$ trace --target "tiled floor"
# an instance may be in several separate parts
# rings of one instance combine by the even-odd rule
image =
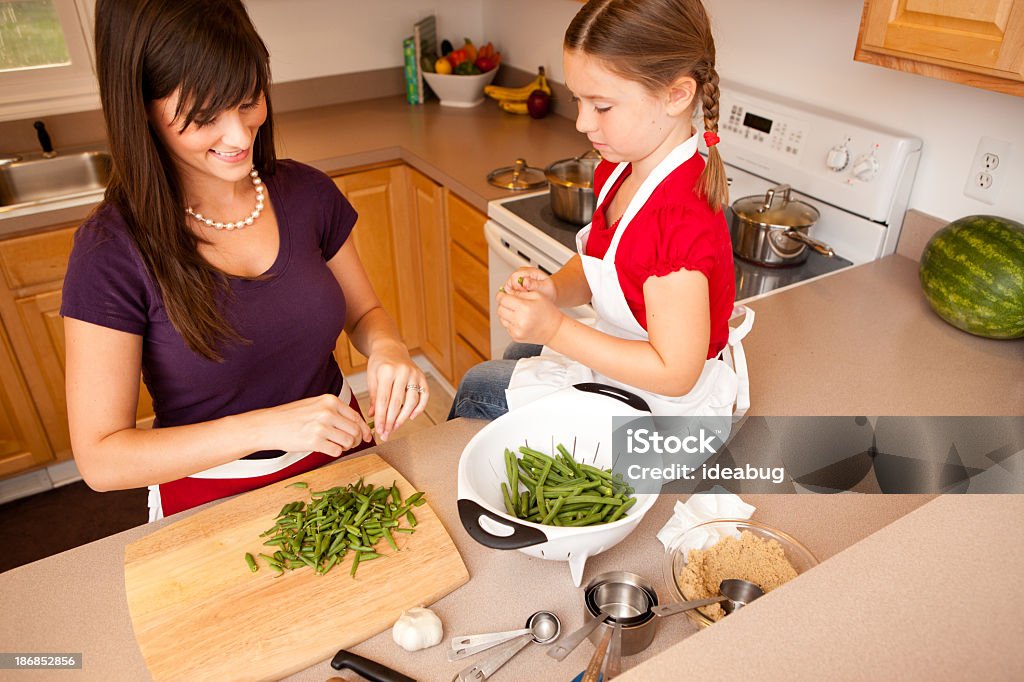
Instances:
[[[96,493],[81,481],[49,491],[0,505],[0,544],[5,550],[0,556],[0,572],[20,566],[145,523],[147,519],[147,490],[141,489]],[[393,440],[445,421],[453,398],[442,385],[429,377],[430,397],[427,409],[420,417],[403,425],[391,436]],[[365,412],[368,395],[357,396]]]

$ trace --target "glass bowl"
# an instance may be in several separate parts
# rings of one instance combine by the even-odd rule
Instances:
[[[669,588],[668,592],[672,599],[679,602],[711,596],[702,594],[684,594],[680,578],[688,562],[690,551],[694,549],[709,549],[724,537],[737,536],[744,531],[748,531],[757,537],[776,541],[782,547],[786,558],[798,575],[803,573],[819,563],[815,556],[799,541],[782,531],[753,520],[729,519],[716,519],[693,526],[678,536],[669,546],[676,548],[667,551],[664,564],[665,580]],[[699,608],[685,612],[699,627],[707,627],[715,622]],[[750,579],[743,575],[727,575],[721,577]]]

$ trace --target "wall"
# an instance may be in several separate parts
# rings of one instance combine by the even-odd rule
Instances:
[[[483,0],[483,32],[501,50],[504,63],[534,74],[538,66],[543,65],[551,78],[564,83],[562,67],[562,43],[564,32],[572,18],[582,6],[578,0]]]
[[[852,61],[863,4],[863,0],[775,0],[771,3],[752,3],[747,0],[705,0],[716,37],[720,75],[725,78],[876,122],[921,137],[924,149],[909,207],[949,220],[972,213],[992,213],[1024,222],[1024,206],[1019,190],[1024,184],[1024,99]],[[528,71],[545,62],[554,78],[561,80],[560,45],[563,31],[580,5],[573,0],[484,0],[484,31],[506,54],[508,63]],[[995,206],[962,195],[978,141],[984,135],[1013,143],[1013,153],[1001,169],[1003,189]]]
[[[454,43],[468,37],[475,41],[483,39],[481,0],[246,0],[246,5],[256,27],[271,52],[271,66],[275,83],[378,69],[403,65],[402,40],[412,34],[414,22],[433,14],[437,17],[439,39],[448,38]]]

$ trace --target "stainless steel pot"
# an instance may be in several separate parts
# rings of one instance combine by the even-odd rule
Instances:
[[[733,214],[731,232],[734,253],[740,258],[760,265],[773,266],[788,266],[800,264],[807,259],[809,247],[829,258],[835,254],[828,245],[809,237],[808,232],[821,216],[815,207],[805,202],[791,198],[791,188],[787,185],[781,185],[768,190],[764,196],[754,195],[739,199],[731,206]]]
[[[595,150],[591,150],[581,156],[555,161],[545,169],[545,175],[549,183],[552,209],[558,218],[582,226],[590,222],[594,211],[596,201],[593,189],[593,181],[594,171],[601,159],[600,154]]]

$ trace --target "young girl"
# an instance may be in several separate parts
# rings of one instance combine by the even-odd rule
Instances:
[[[269,55],[239,0],[99,0],[96,13],[97,69],[114,170],[103,203],[77,232],[63,291],[67,394],[70,434],[76,462],[85,481],[96,491],[150,486],[150,519],[302,473],[369,442],[372,435],[331,352],[343,328],[368,360],[367,377],[376,429],[383,438],[427,406],[426,383],[372,289],[350,236],[357,214],[326,175],[300,163],[276,160],[269,98]],[[140,369],[153,400],[156,417],[152,430],[135,428]]]
[[[746,370],[739,341],[752,323],[752,312],[730,339],[729,319],[733,311],[735,287],[731,242],[721,206],[727,202],[727,180],[718,150],[718,86],[714,43],[707,15],[699,0],[591,0],[576,15],[564,36],[565,81],[578,103],[577,127],[604,157],[593,178],[598,200],[592,223],[577,234],[578,254],[551,277],[532,267],[515,271],[496,298],[498,316],[513,340],[535,346],[512,345],[505,358],[521,358],[546,347],[541,357],[483,363],[465,375],[450,416],[493,418],[538,395],[538,384],[559,385],[590,379],[626,388],[644,398],[656,414],[724,415],[747,409]],[[592,303],[599,319],[592,327],[569,317],[558,308]],[[697,153],[698,135],[690,124],[698,104],[702,107],[708,162]],[[730,366],[730,342],[736,345],[737,371]]]

